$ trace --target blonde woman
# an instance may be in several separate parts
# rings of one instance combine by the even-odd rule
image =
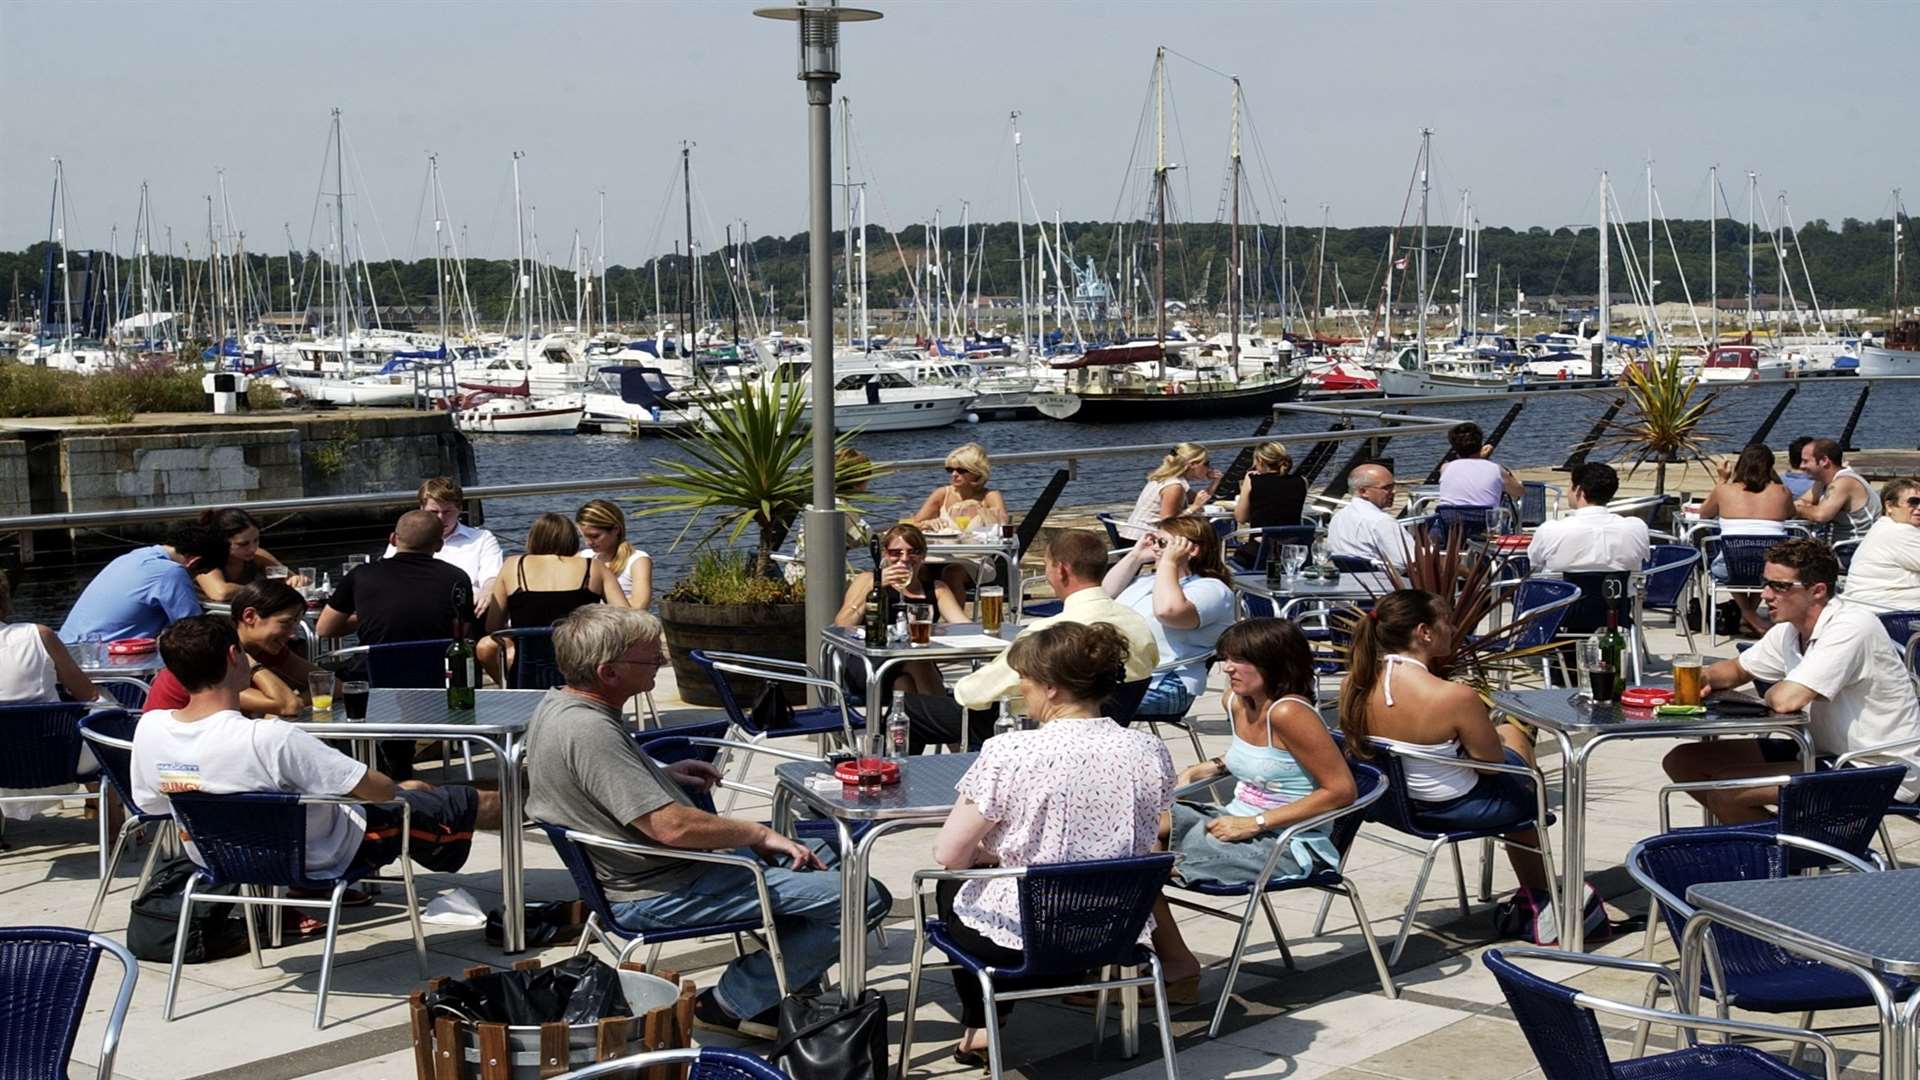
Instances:
[[[1200,444],[1183,442],[1175,446],[1149,475],[1126,522],[1120,528],[1121,535],[1128,539],[1137,539],[1150,533],[1160,520],[1199,509],[1212,499],[1213,487],[1223,474],[1209,466],[1209,451]]]
[[[1290,454],[1282,442],[1264,443],[1254,451],[1250,471],[1241,484],[1234,503],[1233,513],[1237,524],[1259,528],[1299,524],[1307,492],[1305,480],[1291,473],[1293,464]]]
[[[933,490],[911,521],[925,530],[959,529],[961,516],[967,519],[966,528],[973,529],[984,523],[999,524],[1009,521],[1008,511],[1001,492],[988,486],[992,466],[986,450],[978,444],[969,442],[947,454],[944,465],[950,482]]]
[[[627,606],[644,610],[650,605],[652,563],[647,552],[636,549],[628,540],[624,513],[614,502],[597,498],[584,504],[576,513],[575,521],[585,545],[580,552],[580,557],[593,559],[615,576],[619,590],[627,599]]]

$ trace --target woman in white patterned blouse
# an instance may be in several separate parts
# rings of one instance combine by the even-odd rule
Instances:
[[[1175,774],[1165,744],[1146,732],[1127,730],[1101,714],[1102,704],[1123,681],[1128,645],[1118,631],[1104,624],[1060,623],[1019,638],[1009,650],[1008,663],[1020,676],[1027,709],[1039,728],[994,736],[957,786],[959,800],[935,842],[934,857],[941,866],[955,870],[984,865],[1023,866],[1141,856],[1154,851],[1161,814],[1171,806]],[[986,963],[1001,967],[1020,964],[1023,946],[1015,881],[1001,880],[941,884],[936,895],[940,913],[955,940]],[[955,982],[965,1028],[954,1058],[966,1065],[985,1063],[984,1006],[977,980],[956,972]],[[1001,1023],[1012,1005],[999,1004]]]

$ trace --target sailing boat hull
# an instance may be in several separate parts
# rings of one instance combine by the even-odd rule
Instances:
[[[1300,392],[1303,376],[1293,376],[1252,386],[1184,393],[1168,393],[1158,390],[1118,390],[1096,393],[1077,394],[1078,408],[1061,418],[1075,423],[1102,424],[1154,420],[1177,420],[1264,415],[1276,404],[1295,400]]]
[[[1892,348],[1863,341],[1859,348],[1857,374],[1861,376],[1920,376],[1920,349],[1910,348]]]

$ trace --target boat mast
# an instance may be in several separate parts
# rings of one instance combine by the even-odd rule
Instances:
[[[970,215],[970,201],[963,199],[961,224],[962,234],[962,251],[960,305],[957,314],[958,334],[963,352],[968,332],[968,291],[971,284],[972,253]]]
[[[529,365],[531,324],[531,276],[526,261],[526,233],[522,208],[522,195],[519,164],[525,153],[517,150],[512,153],[512,165],[516,214],[516,227],[515,246],[516,250],[517,290],[523,317],[522,368],[526,369]]]
[[[336,218],[339,235],[340,255],[339,269],[340,278],[336,292],[337,315],[341,349],[341,369],[343,375],[347,374],[348,345],[347,340],[347,306],[346,302],[347,284],[346,277],[347,273],[346,234],[344,212],[344,176],[340,109],[336,107],[332,111],[335,140],[336,180]]]
[[[1328,226],[1330,215],[1330,204],[1324,202],[1320,205],[1323,212],[1323,223],[1319,238],[1316,271],[1314,317],[1319,320],[1324,321],[1326,313],[1323,300],[1323,290],[1326,262],[1326,247]]]
[[[866,221],[865,194],[864,186],[859,193],[858,204],[859,230],[858,253],[860,328],[860,338],[871,347],[870,312],[868,306],[868,255],[865,231]],[[745,231],[743,222],[743,239]]]
[[[1897,187],[1892,190],[1893,201],[1892,221],[1893,263],[1890,311],[1890,320],[1897,320],[1900,312],[1899,299],[1902,226],[1900,219],[1902,189]]]
[[[686,346],[680,353],[689,365],[689,374],[693,372],[694,333],[692,325],[692,316],[685,305],[694,303],[695,274],[690,186],[690,143],[683,140],[683,200],[685,204],[685,218],[687,265],[687,286],[683,309],[683,332],[686,336]]]
[[[1021,295],[1022,333],[1023,354],[1030,370],[1033,356],[1032,326],[1024,238],[1024,209],[1022,199],[1024,184],[1023,162],[1021,153],[1022,135],[1019,126],[1020,111],[1014,109],[1010,114],[1010,122],[1013,127],[1014,152],[1016,163],[1016,224],[1017,250]]]
[[[1719,316],[1717,289],[1717,214],[1719,202],[1719,188],[1717,180],[1717,164],[1710,166],[1710,322],[1712,336],[1709,345],[1709,349],[1718,345],[1719,335]]]
[[[854,260],[853,221],[853,188],[851,180],[851,160],[850,139],[851,123],[849,98],[844,95],[840,98],[842,115],[843,200],[845,212],[845,230],[843,237],[845,248],[845,273],[843,295],[846,299],[848,339],[850,348],[856,340],[860,340],[855,331],[855,306],[853,300]]]
[[[1751,335],[1753,329],[1755,280],[1754,275],[1755,233],[1754,199],[1757,186],[1757,174],[1751,171],[1747,174],[1749,179],[1748,219],[1749,227],[1749,239],[1747,257],[1746,322],[1747,333]]]
[[[1167,169],[1165,154],[1164,47],[1158,47],[1156,51],[1155,82],[1156,151],[1154,176],[1155,186],[1155,253],[1156,353],[1157,379],[1165,380],[1165,352],[1167,300],[1165,290],[1165,232]]]
[[[438,310],[442,353],[444,358],[448,336],[446,298],[445,293],[448,278],[445,267],[445,238],[442,231],[445,225],[440,204],[437,168],[437,155],[429,153],[429,161],[434,204],[435,265],[436,279],[436,300]]]
[[[731,224],[726,226],[726,244],[728,257],[726,265],[729,277],[732,336],[732,344],[737,348],[740,342],[739,321],[739,294],[734,288],[738,259],[731,236]],[[848,306],[851,310],[851,301]]]
[[[596,250],[600,273],[599,301],[601,325],[604,331],[609,325],[607,314],[608,294],[606,255],[605,216],[604,212],[605,200],[605,191],[603,187],[599,192],[599,212],[598,235],[596,243]]]
[[[1239,201],[1242,163],[1240,139],[1241,82],[1235,75],[1232,79],[1233,87],[1231,143],[1230,151],[1232,192],[1230,222],[1229,281],[1227,293],[1230,343],[1229,358],[1235,381],[1239,379],[1240,338],[1240,317],[1235,305],[1237,287],[1240,279]]]
[[[1604,365],[1604,357],[1610,331],[1610,255],[1608,201],[1610,197],[1609,174],[1603,170],[1600,181],[1599,271],[1598,318],[1598,350],[1593,375],[1599,376]]]
[[[1283,337],[1292,331],[1292,316],[1290,304],[1291,268],[1288,252],[1288,235],[1290,227],[1286,209],[1286,200],[1282,197],[1280,209],[1281,222],[1280,227],[1281,295],[1280,300]]]
[[[1427,299],[1427,285],[1426,268],[1428,237],[1429,172],[1431,129],[1423,128],[1419,175],[1421,188],[1420,235],[1416,270],[1418,277],[1417,300],[1417,363],[1424,368],[1426,361],[1427,336],[1426,331]]]

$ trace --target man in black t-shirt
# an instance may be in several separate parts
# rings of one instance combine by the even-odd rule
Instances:
[[[401,516],[390,538],[397,552],[389,557],[357,567],[343,579],[323,608],[315,629],[319,637],[336,637],[355,632],[361,644],[370,645],[449,638],[456,613],[471,613],[471,583],[463,570],[433,558],[441,543],[440,521],[430,512],[415,510]]]

